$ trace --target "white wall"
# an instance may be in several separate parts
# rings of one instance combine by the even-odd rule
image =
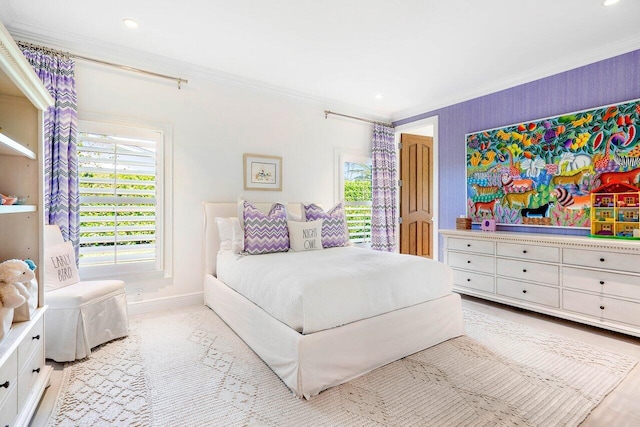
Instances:
[[[94,119],[101,116],[127,122],[157,124],[171,128],[173,137],[173,278],[164,280],[141,280],[126,278],[130,303],[140,298],[133,295],[138,289],[143,291],[142,304],[131,303],[132,312],[144,311],[162,301],[169,306],[177,302],[201,300],[203,277],[202,243],[203,201],[235,201],[241,193],[250,201],[314,201],[325,204],[334,203],[334,150],[338,148],[369,152],[372,129],[368,124],[332,117],[325,119],[323,110],[332,107],[315,102],[209,80],[189,78],[189,82],[180,90],[171,82],[78,61],[76,71],[79,119]],[[242,153],[253,153],[283,156],[283,192],[243,191]],[[175,301],[166,298],[182,297]]]

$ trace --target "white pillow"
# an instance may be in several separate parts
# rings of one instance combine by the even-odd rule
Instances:
[[[320,220],[305,222],[287,221],[289,233],[290,244],[290,248],[295,251],[299,251],[318,250],[323,249],[322,240],[322,229],[323,221],[321,218]]]
[[[238,217],[230,217],[228,218],[216,217],[215,220],[218,229],[220,240],[220,250],[226,250],[231,251],[234,253],[240,253],[242,250],[243,235]]]
[[[51,291],[80,282],[80,279],[76,265],[75,252],[71,242],[65,242],[46,248],[44,279],[45,285],[45,291]]]

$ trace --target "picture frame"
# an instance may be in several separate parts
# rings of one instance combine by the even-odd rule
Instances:
[[[248,154],[243,154],[244,190],[282,191],[282,157],[256,154]]]
[[[640,98],[545,118],[531,120],[491,129],[466,134],[466,183],[467,215],[476,225],[491,218],[499,226],[556,227],[589,230],[591,225],[591,197],[604,183],[623,182],[637,187],[640,174]]]

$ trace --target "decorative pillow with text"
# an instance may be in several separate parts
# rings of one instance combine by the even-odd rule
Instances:
[[[78,283],[80,279],[76,265],[75,252],[71,242],[65,242],[46,248],[44,272],[45,291],[50,291],[74,284]]]
[[[295,251],[300,251],[319,250],[323,249],[322,240],[322,230],[323,220],[317,220],[306,222],[288,221],[290,244],[291,249]]]

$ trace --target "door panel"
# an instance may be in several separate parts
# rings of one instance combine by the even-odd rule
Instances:
[[[432,193],[433,145],[433,138],[415,135],[401,134],[402,148],[400,152],[400,166],[402,185],[400,192],[400,214],[402,221],[400,228],[400,252],[404,253],[433,258],[432,249],[433,230]]]

